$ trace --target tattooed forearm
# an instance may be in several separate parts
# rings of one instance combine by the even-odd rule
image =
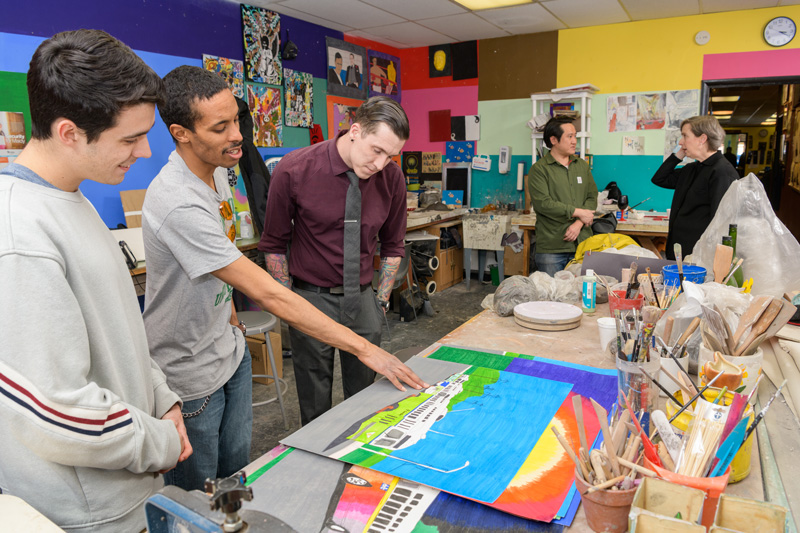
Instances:
[[[401,257],[389,257],[381,259],[381,264],[379,276],[379,286],[377,296],[379,300],[384,301],[388,300],[390,295],[399,266],[401,261]]]
[[[289,275],[288,262],[285,254],[265,254],[265,262],[268,273],[277,281],[289,289],[291,285],[291,279]]]

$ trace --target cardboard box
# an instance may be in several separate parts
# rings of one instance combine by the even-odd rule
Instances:
[[[251,354],[252,360],[252,371],[253,375],[259,374],[274,375],[269,364],[265,335],[263,333],[245,337]],[[277,377],[283,378],[283,362],[281,346],[281,335],[274,331],[270,331],[269,336],[272,347],[273,355],[277,369]],[[273,383],[273,379],[261,378],[253,378],[255,382],[269,385]]]
[[[509,246],[504,246],[504,276],[520,275],[524,275],[524,252],[516,252]]]

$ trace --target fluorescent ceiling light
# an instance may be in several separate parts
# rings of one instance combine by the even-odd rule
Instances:
[[[740,96],[713,96],[715,97],[711,97],[711,101],[714,102],[737,102],[740,98]]]
[[[719,118],[719,116],[726,115],[732,115],[734,111],[730,110],[716,110],[711,113]]]
[[[773,121],[768,120],[761,123],[763,125],[775,125],[776,123],[777,122]]]
[[[475,11],[496,8],[505,7],[523,4],[532,3],[532,0],[455,0],[456,3],[460,4],[470,10]]]
[[[733,118],[730,116],[716,116],[715,119],[716,117],[718,121],[721,120],[727,120]]]

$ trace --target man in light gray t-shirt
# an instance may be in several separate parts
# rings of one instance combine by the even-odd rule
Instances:
[[[165,481],[188,490],[203,488],[204,479],[230,476],[248,463],[251,426],[251,361],[241,335],[247,328],[239,322],[230,300],[231,286],[241,291],[263,308],[300,330],[332,346],[352,353],[370,368],[386,376],[399,389],[404,390],[401,380],[418,390],[428,385],[395,357],[331,320],[301,297],[286,289],[237,250],[228,232],[231,215],[225,169],[233,167],[242,155],[242,141],[238,121],[238,104],[224,81],[214,74],[197,67],[180,66],[165,76],[166,103],[158,109],[176,144],[176,150],[148,189],[143,208],[143,229],[147,260],[145,326],[152,355],[166,375],[168,383],[183,396],[183,417],[195,454],[165,476]]]

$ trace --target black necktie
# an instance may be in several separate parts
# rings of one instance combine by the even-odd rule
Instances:
[[[346,198],[344,222],[343,273],[344,301],[342,309],[345,317],[350,323],[354,322],[360,310],[360,281],[361,239],[360,235],[361,225],[361,192],[359,188],[359,177],[352,171],[346,171],[350,182]]]

